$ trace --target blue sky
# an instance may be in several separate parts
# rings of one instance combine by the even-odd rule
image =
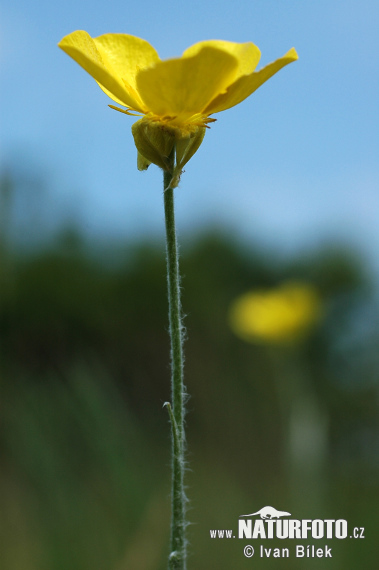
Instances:
[[[55,46],[66,33],[83,28],[93,36],[111,32],[124,32],[147,39],[163,58],[180,55],[187,46],[204,39],[225,39],[239,42],[252,41],[261,49],[263,66],[295,46],[300,60],[286,67],[242,104],[217,116],[199,151],[188,164],[176,194],[178,227],[181,234],[224,223],[230,230],[281,251],[291,251],[324,242],[345,241],[353,244],[379,268],[378,128],[379,118],[379,3],[375,0],[318,0],[257,0],[170,2],[145,2],[68,0],[64,2],[8,0],[0,8],[0,70],[2,78],[1,131],[1,165],[18,161],[46,174],[50,195],[44,207],[52,221],[67,212],[72,213],[91,238],[124,236],[130,239],[163,234],[162,175],[156,166],[141,174],[136,170],[136,152],[130,131],[133,119],[108,109],[108,98],[82,69]]]

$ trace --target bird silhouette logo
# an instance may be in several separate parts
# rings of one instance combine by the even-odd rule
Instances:
[[[240,515],[240,517],[238,518],[245,517],[251,517],[256,515],[260,515],[261,519],[278,519],[285,516],[291,516],[291,513],[284,511],[280,511],[270,506],[266,506],[254,513],[244,515]]]

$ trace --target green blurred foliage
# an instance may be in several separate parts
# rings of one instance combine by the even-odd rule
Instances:
[[[188,337],[185,346],[188,393],[187,416],[190,512],[190,568],[238,569],[247,566],[240,541],[210,540],[209,529],[236,528],[239,515],[269,505],[292,511],[295,518],[345,518],[355,526],[366,526],[365,541],[337,541],[329,568],[352,569],[359,565],[369,570],[376,570],[379,551],[373,532],[377,519],[379,481],[377,351],[379,343],[375,298],[365,269],[349,250],[328,247],[285,262],[271,253],[236,242],[232,236],[214,232],[196,239],[182,238],[183,306]],[[68,232],[48,247],[22,251],[12,249],[5,233],[1,237],[0,349],[1,391],[0,449],[2,461],[0,496],[0,568],[6,570],[164,570],[169,530],[169,424],[163,404],[169,397],[169,352],[164,245],[150,243],[92,251],[75,232]],[[245,343],[232,335],[226,319],[232,299],[252,288],[273,286],[288,278],[310,280],[322,293],[326,316],[295,354]],[[307,475],[305,488],[294,497],[285,453],[286,433],[282,391],[291,394],[294,373],[305,376],[328,419],[326,457],[316,481]],[[312,567],[312,561],[257,559],[254,566],[290,568]],[[319,504],[310,498],[321,479]]]

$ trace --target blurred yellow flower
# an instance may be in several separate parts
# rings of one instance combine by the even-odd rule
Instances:
[[[218,40],[203,41],[188,48],[181,57],[162,61],[153,47],[145,40],[127,34],[106,34],[93,39],[86,31],[76,31],[63,38],[58,45],[93,77],[108,96],[126,109],[113,108],[128,114],[142,114],[142,118],[133,125],[132,131],[139,154],[138,167],[142,170],[152,163],[168,170],[167,158],[176,142],[176,154],[177,170],[181,169],[200,146],[208,123],[215,121],[210,115],[230,108],[241,102],[284,66],[298,58],[294,48],[288,51],[285,55],[258,71],[254,71],[260,59],[260,50],[250,42],[242,44]]]
[[[236,299],[232,304],[229,315],[231,328],[236,335],[246,341],[271,344],[290,344],[301,339],[319,319],[322,313],[321,300],[315,288],[309,284],[298,282],[286,282],[278,288],[249,292]]]

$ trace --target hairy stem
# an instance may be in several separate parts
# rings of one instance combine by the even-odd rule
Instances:
[[[166,235],[167,272],[168,284],[169,314],[169,326],[171,345],[171,366],[172,414],[170,406],[168,407],[172,428],[172,511],[170,552],[168,566],[168,570],[186,570],[186,498],[184,488],[184,469],[185,465],[184,454],[185,443],[184,422],[184,396],[183,373],[183,329],[181,313],[178,250],[175,225],[174,204],[174,192],[170,185],[172,177],[174,158],[174,151],[170,157],[172,165],[171,172],[164,172],[164,200]]]

